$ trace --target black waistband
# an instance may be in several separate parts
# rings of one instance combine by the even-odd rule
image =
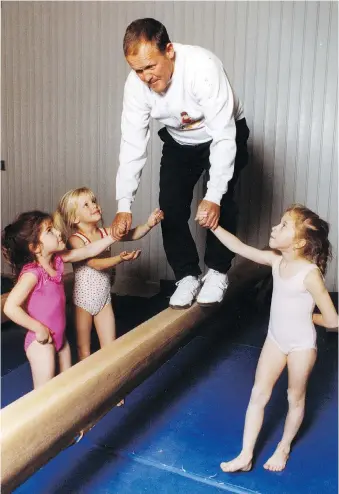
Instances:
[[[194,145],[184,144],[178,143],[170,134],[165,126],[159,130],[158,134],[160,138],[164,143],[179,147],[185,149],[191,150],[196,149],[200,150],[206,147],[209,147],[212,141],[212,140]],[[237,131],[236,140],[240,139],[247,141],[249,134],[249,130],[247,126],[246,120],[247,119],[243,118],[235,122]]]

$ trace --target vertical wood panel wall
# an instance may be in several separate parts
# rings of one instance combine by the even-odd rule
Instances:
[[[94,189],[103,207],[107,224],[115,215],[115,179],[118,163],[123,86],[129,70],[122,54],[122,39],[127,24],[138,17],[152,16],[164,22],[173,41],[203,46],[215,52],[222,60],[234,88],[244,103],[246,116],[251,132],[249,144],[250,164],[244,174],[238,191],[239,213],[239,236],[257,247],[267,244],[271,225],[277,222],[284,208],[292,202],[302,202],[330,221],[334,256],[327,277],[328,289],[337,289],[337,218],[338,174],[337,121],[338,15],[336,2],[186,2],[166,1],[144,2],[6,2],[2,4],[2,157],[6,162],[6,171],[2,172],[2,225],[6,225],[17,213],[33,208],[53,210],[62,194],[70,188],[86,185]],[[160,278],[174,278],[164,255],[160,227],[138,243],[143,251],[141,261],[119,267],[119,276],[156,281]],[[149,147],[149,158],[133,209],[135,223],[143,222],[157,204],[161,143],[156,134],[159,127],[155,122]],[[203,256],[204,232],[191,221],[191,228]],[[200,182],[195,192],[193,210],[203,192]],[[128,244],[114,247],[115,251],[132,247]]]

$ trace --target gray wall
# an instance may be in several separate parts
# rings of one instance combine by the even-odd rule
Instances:
[[[4,226],[19,212],[33,207],[53,211],[62,194],[70,188],[87,185],[97,193],[108,224],[115,214],[115,175],[117,170],[123,85],[128,71],[121,48],[124,31],[128,23],[138,17],[151,16],[164,22],[173,41],[200,45],[212,50],[222,59],[234,88],[244,103],[247,120],[251,131],[250,142],[251,163],[243,175],[238,194],[240,215],[239,236],[257,247],[267,244],[271,224],[277,222],[284,208],[292,202],[303,202],[330,222],[334,256],[327,278],[328,289],[337,288],[337,65],[337,2],[331,2],[69,2],[6,2],[2,3],[2,159],[6,160],[7,170],[2,173],[2,221]],[[119,277],[155,280],[174,277],[163,252],[160,228],[138,243],[144,251],[140,262],[119,267]],[[162,149],[154,125],[148,159],[133,211],[135,222],[142,222],[157,204],[159,164]],[[191,221],[192,230],[202,254],[204,233]],[[201,196],[201,183],[195,192],[194,207]],[[115,251],[132,247],[126,244],[115,247]]]

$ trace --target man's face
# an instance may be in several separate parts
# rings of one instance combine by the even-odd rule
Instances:
[[[174,64],[175,54],[173,46],[170,42],[167,46],[164,54],[160,52],[154,43],[140,42],[138,53],[135,55],[127,55],[126,59],[131,68],[135,71],[141,81],[148,85],[148,87],[157,93],[161,93],[166,91],[174,70]]]

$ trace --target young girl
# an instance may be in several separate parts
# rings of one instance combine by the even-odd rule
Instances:
[[[126,261],[131,261],[139,257],[140,251],[136,250],[111,257],[108,249],[101,257],[91,259],[84,263],[75,263],[74,268],[75,279],[73,296],[75,307],[75,322],[77,337],[78,356],[81,361],[90,355],[90,338],[92,325],[94,321],[101,348],[115,340],[115,321],[111,301],[111,287],[112,267]],[[72,233],[68,240],[70,246],[75,249],[88,244],[96,240],[111,234],[111,228],[102,228],[98,226],[102,218],[101,209],[97,202],[94,193],[89,189],[84,187],[68,191],[63,197],[60,202],[55,215],[56,224],[60,224],[66,234]],[[149,217],[146,224],[136,227],[123,237],[122,241],[137,240],[144,236],[162,220],[164,214],[157,208]]]
[[[331,299],[325,287],[323,277],[330,252],[330,246],[328,238],[329,229],[328,224],[307,208],[300,205],[295,205],[287,209],[279,225],[273,227],[269,243],[273,251],[262,251],[244,244],[237,238],[219,226],[213,232],[219,240],[233,252],[258,263],[272,266],[273,282],[273,291],[268,334],[261,353],[256,372],[255,380],[246,414],[242,450],[239,456],[231,461],[221,463],[221,469],[225,472],[247,471],[251,470],[254,447],[263,422],[264,409],[270,398],[273,387],[286,365],[288,369],[288,401],[289,407],[282,438],[271,458],[265,463],[264,468],[273,471],[280,471],[284,469],[290,453],[291,444],[303,421],[307,381],[316,360],[316,333],[313,323],[329,328],[336,328],[338,324],[338,317]],[[321,313],[312,315],[316,303]],[[205,216],[201,215],[197,219],[203,224]]]
[[[73,262],[80,261],[99,254],[106,249],[115,241],[110,235],[89,245],[70,251],[66,250],[60,232],[54,228],[52,218],[49,214],[39,211],[30,211],[22,214],[11,224],[4,229],[2,236],[2,248],[5,258],[13,269],[18,280],[8,297],[4,307],[5,314],[16,323],[22,326],[28,330],[25,340],[24,346],[31,368],[34,388],[38,388],[54,377],[56,364],[55,359],[57,354],[60,371],[64,371],[71,366],[71,359],[70,348],[65,336],[66,317],[65,312],[65,296],[62,278],[64,267],[64,262]]]

